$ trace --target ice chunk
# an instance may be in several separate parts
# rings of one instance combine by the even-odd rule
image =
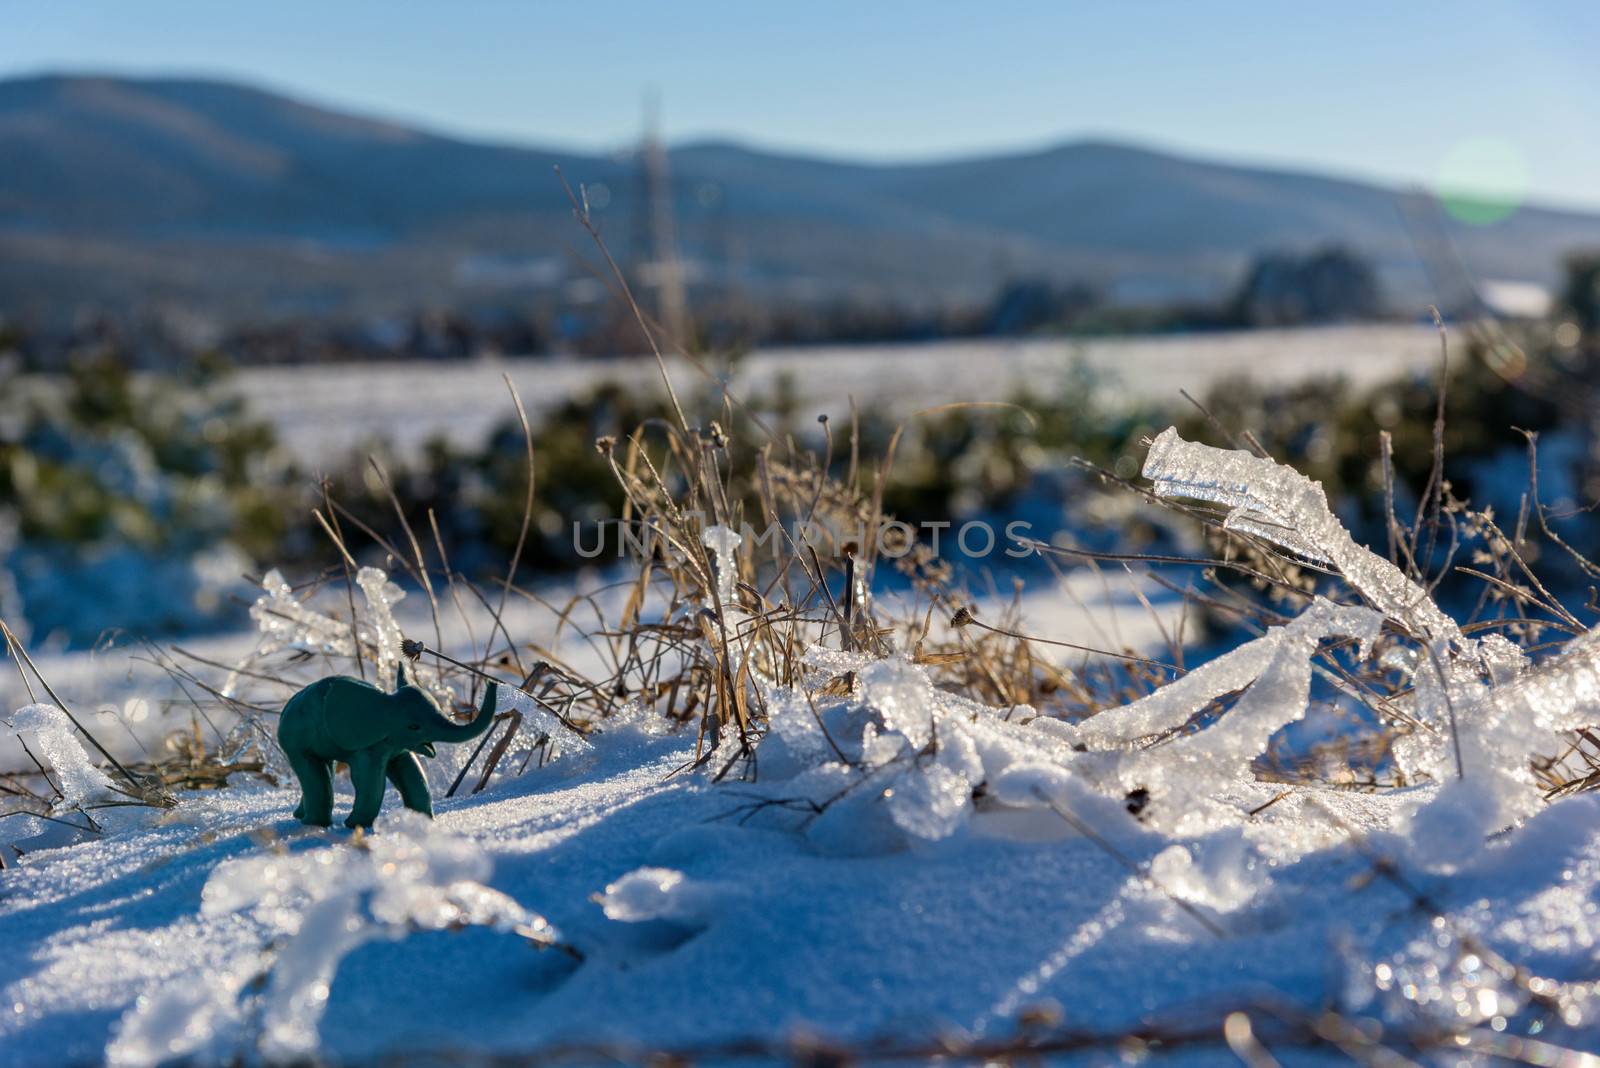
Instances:
[[[831,749],[820,711],[806,693],[784,688],[773,688],[767,693],[768,730],[761,743],[762,777],[772,778],[774,773],[769,762],[769,751],[782,750],[779,773],[791,776],[826,760]]]
[[[1159,496],[1194,498],[1230,508],[1224,526],[1262,538],[1316,562],[1332,565],[1384,615],[1405,623],[1432,643],[1461,640],[1459,627],[1432,602],[1427,593],[1391,562],[1356,544],[1329,508],[1322,486],[1291,468],[1241,450],[1225,450],[1183,440],[1171,426],[1151,444],[1142,472]]]
[[[1569,730],[1600,723],[1600,630],[1589,632],[1569,642],[1561,654],[1524,673],[1519,662],[1508,668],[1508,655],[1502,653],[1498,661],[1501,679],[1509,672],[1513,677],[1491,690],[1488,700],[1499,717],[1512,721],[1531,721],[1550,731]]]
[[[316,611],[294,596],[289,584],[276,569],[268,572],[262,580],[262,592],[249,611],[260,632],[269,641],[267,652],[274,648],[292,648],[348,656],[354,653],[354,639],[350,624]]]
[[[953,714],[957,700],[936,690],[924,669],[896,655],[869,663],[861,672],[862,707],[874,715],[863,727],[861,757],[863,765],[887,775],[880,794],[895,825],[913,838],[930,841],[946,838],[964,825],[972,809],[972,791],[984,778],[985,769],[977,745],[960,714]]]
[[[1319,597],[1298,617],[1192,671],[1131,704],[1096,714],[1067,735],[1092,750],[1128,746],[1143,738],[1176,730],[1217,697],[1251,686],[1250,692],[1203,735],[1209,736],[1206,745],[1217,757],[1248,760],[1259,754],[1274,731],[1303,714],[1310,682],[1310,659],[1321,640],[1332,637],[1356,637],[1365,653],[1377,636],[1383,617],[1368,608],[1340,606]]]
[[[52,704],[32,704],[17,710],[11,718],[11,726],[16,734],[32,734],[37,743],[39,754],[55,773],[62,796],[56,804],[56,808],[74,808],[86,802],[115,792],[110,780],[90,759],[77,739],[72,721],[63,710]]]
[[[293,774],[292,769],[275,736],[274,723],[270,723],[259,713],[243,712],[238,721],[225,737],[219,754],[224,765],[235,766],[257,758],[266,773],[278,782],[289,782]]]
[[[953,730],[943,738],[939,750],[932,758],[922,757],[913,758],[912,765],[885,788],[883,796],[894,823],[909,835],[925,841],[936,841],[950,836],[966,822],[971,810],[971,797],[975,784],[982,779],[982,767],[971,752],[971,743]]]
[[[262,593],[249,611],[265,641],[257,655],[270,654],[284,647],[339,656],[356,656],[356,634],[351,623],[320,612],[294,596],[291,587],[278,570],[269,571],[262,581]],[[401,629],[394,615],[394,608],[405,596],[405,591],[391,580],[381,568],[362,567],[354,580],[364,596],[365,610],[357,624],[362,642],[376,650],[376,677],[386,685],[393,679],[400,656]],[[414,680],[441,697],[446,694],[431,671],[413,670]],[[226,691],[230,693],[237,680],[230,679]]]
[[[1396,760],[1407,775],[1447,784],[1428,805],[1411,816],[1408,826],[1419,861],[1444,868],[1458,863],[1486,837],[1538,811],[1543,801],[1530,769],[1530,760],[1558,749],[1557,732],[1600,723],[1600,635],[1592,631],[1573,639],[1561,653],[1529,669],[1521,652],[1497,636],[1475,644],[1476,662],[1427,660],[1415,670],[1411,712],[1432,729],[1414,731],[1395,745]]]
[[[723,606],[733,605],[735,601],[735,585],[737,578],[737,566],[736,551],[742,543],[742,535],[723,525],[717,524],[704,530],[701,543],[714,553],[718,602]]]
[[[1077,726],[1046,720],[1036,721],[1037,728],[1059,734],[1076,743],[1095,750],[1133,745],[1136,741],[1177,729],[1218,696],[1244,688],[1260,674],[1276,655],[1282,639],[1281,629],[1276,629],[1203,665],[1130,704],[1102,711]]]
[[[1231,782],[1251,777],[1250,766],[1278,729],[1304,716],[1309,697],[1313,658],[1321,640],[1332,637],[1356,638],[1366,654],[1377,637],[1384,617],[1369,608],[1337,605],[1319,597],[1300,616],[1129,705],[1102,712],[1075,728],[1051,728],[1091,751],[1075,765],[1105,787],[1124,791],[1142,787],[1161,797],[1151,816],[1157,825],[1209,826],[1213,823],[1215,795]],[[1131,749],[1140,739],[1176,731],[1216,698],[1249,687],[1214,723],[1199,731],[1177,735],[1144,749]],[[1095,753],[1115,754],[1096,758]]]
[[[395,670],[400,657],[401,629],[393,616],[393,607],[406,596],[404,590],[390,580],[383,570],[373,567],[362,567],[355,580],[363,593],[367,608],[367,621],[371,631],[371,638],[377,654],[376,669],[377,678],[385,683],[395,677]]]
[[[881,718],[886,729],[901,733],[917,748],[927,745],[932,736],[935,701],[934,688],[925,671],[902,657],[889,657],[871,663],[861,671],[859,676],[866,702]]]

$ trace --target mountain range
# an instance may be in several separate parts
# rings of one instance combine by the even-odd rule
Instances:
[[[604,155],[473,142],[333,110],[247,86],[214,81],[53,75],[0,80],[0,313],[49,318],[91,307],[187,306],[230,317],[366,312],[522,299],[561,289],[594,257],[553,169],[582,187],[613,253],[625,263],[648,248],[651,221],[640,153]],[[1416,306],[1441,299],[1441,273],[1551,284],[1565,252],[1600,245],[1600,216],[1529,206],[1487,227],[1457,222],[1422,193],[1336,178],[1203,161],[1106,141],[1078,141],[1031,152],[916,164],[869,164],[766,152],[731,143],[689,143],[668,152],[672,214],[689,277],[783,300],[890,299],[913,303],[979,298],[1017,276],[1092,282],[1123,301],[1213,297],[1227,290],[1256,253],[1340,244],[1377,263],[1394,302]]]

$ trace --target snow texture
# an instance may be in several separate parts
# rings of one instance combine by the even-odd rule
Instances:
[[[558,933],[540,916],[526,910],[509,897],[482,884],[492,864],[475,844],[434,831],[425,817],[404,810],[380,820],[380,833],[350,844],[230,860],[215,868],[202,891],[201,916],[212,919],[247,912],[262,932],[261,948],[245,948],[236,959],[213,964],[219,976],[214,984],[185,985],[141,998],[118,1026],[105,1058],[113,1066],[153,1066],[175,1057],[219,1058],[238,1043],[244,1021],[237,1008],[241,986],[265,969],[266,983],[260,1006],[260,1052],[271,1061],[288,1061],[309,1055],[318,1047],[318,1029],[340,961],[365,942],[381,938],[398,939],[417,931],[486,927],[515,933],[544,946],[557,941]]]
[[[1543,1040],[1587,1050],[1599,1048],[1589,1009],[1575,1002],[1570,1019],[1548,1020],[1525,988],[1468,962],[1463,940],[1485,940],[1552,982],[1594,974],[1600,866],[1600,804],[1589,796],[1555,804],[1449,878],[1424,883],[1449,924],[1440,927],[1348,844],[1302,848],[1304,815],[1277,804],[1242,828],[1174,838],[1144,829],[1055,763],[1013,764],[993,780],[995,796],[974,807],[965,834],[932,849],[905,839],[847,861],[798,841],[786,820],[738,820],[743,796],[792,797],[795,781],[733,788],[671,774],[693,751],[691,741],[608,732],[582,776],[510,780],[481,795],[442,802],[436,830],[419,838],[386,820],[365,842],[292,830],[289,791],[236,791],[184,799],[178,823],[149,820],[73,848],[34,853],[6,874],[0,908],[0,1064],[25,1068],[69,1062],[148,1064],[186,1052],[195,1061],[258,1060],[272,1042],[340,1061],[441,1049],[510,1053],[577,1041],[691,1047],[787,1033],[795,1025],[844,1043],[966,1032],[1000,1040],[1016,1032],[1018,1013],[1051,1002],[1071,1007],[1071,1022],[1110,1032],[1197,1002],[1230,1004],[1270,988],[1276,1005],[1365,1014],[1385,1024],[1492,1007],[1515,1033],[1544,1018]],[[1424,881],[1388,828],[1402,805],[1382,798],[1313,792],[1409,880]],[[586,954],[582,964],[497,931],[537,908]],[[1077,835],[1039,796],[1092,824],[1101,843]],[[698,1011],[684,993],[717,981],[716,1011]],[[1223,928],[1219,939],[1178,908],[1178,898]],[[1107,854],[1106,843],[1150,875],[1144,878]],[[458,913],[493,925],[456,931]]]

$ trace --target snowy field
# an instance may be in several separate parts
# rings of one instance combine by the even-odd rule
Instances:
[[[1426,326],[1350,326],[1072,341],[991,339],[920,344],[766,350],[742,360],[729,384],[741,396],[772,396],[781,376],[791,377],[801,402],[843,419],[850,401],[902,415],[949,401],[1010,400],[1026,385],[1046,395],[1062,387],[1076,360],[1108,379],[1108,395],[1164,403],[1180,403],[1179,389],[1199,397],[1219,379],[1244,374],[1265,385],[1340,374],[1361,385],[1438,366],[1438,332]],[[256,413],[278,427],[287,446],[312,462],[378,439],[388,439],[403,453],[436,436],[474,446],[511,416],[502,375],[510,376],[533,417],[606,381],[659,389],[659,373],[652,359],[540,359],[440,363],[366,364],[244,369],[236,381]],[[678,389],[694,391],[704,379],[689,366],[676,362],[671,370]]]
[[[193,1050],[208,1062],[250,1055],[253,1026],[264,1022],[277,1048],[351,1060],[430,1050],[523,1051],[572,1045],[634,1061],[644,1048],[715,1052],[720,1046],[887,1042],[932,1053],[940,1041],[1012,1045],[1025,1013],[1086,1045],[1085,1063],[1114,1063],[1119,1032],[1141,1026],[1208,1034],[1205,1044],[1178,1050],[1184,1063],[1233,1063],[1216,1018],[1238,1008],[1277,1058],[1296,1064],[1295,1047],[1277,1038],[1328,1006],[1381,1018],[1388,1004],[1423,998],[1443,1026],[1462,1019],[1481,1024],[1480,1052],[1494,1048],[1494,1018],[1526,1000],[1482,965],[1459,968],[1460,937],[1524,948],[1518,959],[1542,974],[1593,974],[1600,807],[1592,797],[1560,803],[1444,881],[1404,862],[1406,843],[1384,829],[1406,800],[1320,792],[1271,807],[1246,831],[1170,839],[1100,813],[1105,844],[1088,841],[1048,812],[978,812],[960,834],[912,848],[871,820],[807,835],[779,816],[743,820],[754,797],[783,797],[783,787],[721,788],[679,773],[693,745],[624,729],[607,733],[591,756],[444,806],[433,828],[380,824],[384,853],[370,861],[343,833],[306,832],[289,819],[290,794],[262,789],[194,797],[170,814],[133,820],[100,843],[41,858],[6,877],[0,986],[10,1010],[0,1018],[0,1063],[22,1067],[97,1062],[148,1064],[167,1051]],[[541,915],[584,955],[582,962],[496,927],[405,931],[453,924],[464,900],[490,907],[481,886]],[[307,989],[255,1022],[238,1017],[241,989],[270,967],[273,944],[307,958]],[[442,922],[344,923],[347,911],[400,906],[371,900],[369,863],[393,860],[407,908],[443,912]],[[1401,876],[1427,888],[1442,924],[1393,881],[1372,877],[1375,858],[1394,858]],[[1170,899],[1107,855],[1107,844],[1132,863],[1173,868]],[[332,975],[320,972],[318,938],[354,942]],[[1351,1037],[1378,1061],[1376,1035]]]
[[[1186,442],[1170,429],[1153,440],[1142,474],[1155,494],[1220,505],[1230,526],[1342,577],[1340,599],[1307,598],[1262,634],[1088,719],[1069,719],[949,693],[907,649],[878,656],[817,641],[804,649],[803,671],[781,683],[766,675],[777,649],[697,632],[766,710],[748,754],[693,766],[700,739],[635,700],[580,739],[518,690],[499,693],[510,757],[482,775],[481,790],[443,795],[473,765],[468,746],[443,746],[427,770],[439,811],[432,823],[402,810],[392,793],[373,834],[302,828],[291,817],[298,792],[244,779],[228,790],[180,793],[170,808],[106,804],[114,785],[49,705],[20,709],[11,722],[53,768],[62,795],[48,816],[10,816],[5,834],[24,851],[0,877],[0,1068],[69,1064],[449,1062],[470,1056],[563,1056],[574,1063],[868,1061],[1249,1064],[1596,1064],[1600,1045],[1600,801],[1590,794],[1545,804],[1529,765],[1568,732],[1600,721],[1600,636],[1582,632],[1533,660],[1499,634],[1466,631],[1393,563],[1353,542],[1316,485],[1272,461]],[[253,614],[259,631],[206,644],[207,678],[243,703],[268,709],[357,647],[373,648],[378,678],[397,670],[400,638],[432,630],[379,571],[363,569],[358,618],[341,617],[343,594],[305,605],[270,575]],[[1418,786],[1378,793],[1257,781],[1254,763],[1278,733],[1311,720],[1313,686],[1329,653],[1395,681],[1384,708],[1411,726],[1394,747],[1396,766]],[[1160,652],[1180,606],[1080,576],[1023,604],[1025,626],[1058,639]],[[712,527],[716,597],[701,589],[678,618],[721,612],[735,631],[751,618],[735,599],[737,536]],[[121,668],[64,656],[39,665],[76,688],[68,703],[141,685]],[[473,632],[446,615],[441,645],[469,650]],[[275,761],[266,733],[246,734],[255,753]],[[449,684],[425,666],[412,682],[437,690]],[[582,673],[581,637],[562,638]],[[335,819],[353,802],[341,777]],[[516,632],[557,641],[519,617]],[[135,728],[118,745],[150,744]],[[251,731],[274,721],[244,713]]]

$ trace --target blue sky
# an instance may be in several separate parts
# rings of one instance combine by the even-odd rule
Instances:
[[[1295,166],[1433,187],[1442,181],[1550,201],[1600,208],[1600,3],[1163,3],[837,3],[827,0],[786,3],[402,2],[274,0],[273,4],[95,0],[53,4],[0,0],[0,75],[52,70],[203,74],[249,80],[320,101],[481,138],[606,149],[635,137],[646,92],[659,93],[668,138],[731,137],[765,146],[871,159],[927,158],[1030,147],[1081,136],[1112,136],[1226,159]]]

